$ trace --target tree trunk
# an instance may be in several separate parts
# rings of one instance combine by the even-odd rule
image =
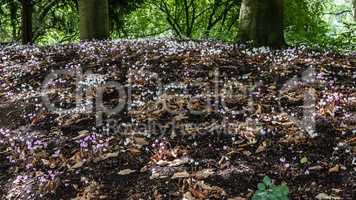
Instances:
[[[239,37],[242,42],[252,41],[254,45],[259,46],[281,47],[285,45],[283,29],[283,0],[243,0],[240,11],[239,32]]]
[[[356,0],[354,0],[352,1],[353,5],[353,10],[354,22],[356,22]]]
[[[33,42],[32,23],[32,4],[31,0],[21,0],[22,10],[22,43],[25,44],[32,44]]]
[[[12,0],[10,3],[10,10],[11,20],[12,34],[12,38],[13,42],[17,40],[17,6],[15,0]]]
[[[108,0],[79,0],[80,26],[80,36],[81,40],[89,40],[96,39],[100,40],[107,39],[109,35],[109,21]]]

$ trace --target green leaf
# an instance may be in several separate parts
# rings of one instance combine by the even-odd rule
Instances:
[[[252,200],[265,200],[265,198],[267,194],[266,192],[262,192],[258,191],[253,195]]]
[[[267,186],[271,186],[272,184],[271,179],[267,176],[266,175],[263,179],[263,183]]]
[[[287,185],[282,185],[281,188],[281,192],[286,195],[288,195],[289,191],[289,189]]]
[[[271,179],[267,176],[266,175],[263,179],[263,183],[260,183],[257,185],[258,189],[255,193],[252,198],[252,200],[288,200],[288,195],[289,191],[288,187],[285,183],[281,183],[283,184],[277,186],[273,185]]]
[[[257,186],[259,191],[265,191],[266,189],[266,188],[265,184],[261,183],[260,182]]]

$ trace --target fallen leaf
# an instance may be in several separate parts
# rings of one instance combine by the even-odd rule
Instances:
[[[215,174],[214,169],[206,169],[196,172],[195,177],[199,179],[204,179],[209,177]]]
[[[128,150],[131,154],[138,156],[141,154],[141,150],[135,147],[129,147]]]
[[[308,158],[307,157],[303,157],[300,161],[301,164],[306,164],[308,162]]]
[[[318,171],[323,169],[323,167],[319,165],[310,167],[309,166],[309,170],[314,171]]]
[[[83,130],[79,132],[78,131],[78,135],[79,136],[72,138],[72,140],[78,140],[88,135],[89,133],[89,131],[87,130]]]
[[[174,167],[179,166],[185,164],[189,162],[189,159],[187,158],[183,158],[181,159],[176,159],[171,162],[168,166],[170,167]]]
[[[336,165],[328,170],[329,173],[336,173],[340,171],[340,165],[336,164],[338,165]]]
[[[156,164],[160,166],[167,166],[170,162],[163,160],[159,160]]]
[[[85,161],[81,161],[79,162],[78,162],[72,166],[71,165],[71,169],[76,169],[80,168],[84,165]]]
[[[248,157],[252,155],[252,153],[251,152],[246,150],[246,151],[241,152],[245,155],[248,156]]]
[[[188,191],[188,192],[185,193],[183,199],[184,200],[195,200],[195,199],[192,194],[192,193]]]
[[[113,153],[109,153],[102,155],[98,156],[100,157],[95,159],[94,160],[95,163],[101,161],[111,158],[118,157],[119,153],[120,152],[115,152]]]
[[[186,171],[182,171],[184,172],[179,172],[175,173],[172,177],[172,179],[187,178],[191,175]]]
[[[191,188],[190,191],[194,197],[198,198],[199,199],[207,199],[207,191],[203,191],[203,192],[198,190],[194,188]]]
[[[327,194],[323,193],[319,193],[315,198],[319,200],[331,200],[332,198],[332,196],[330,196]]]
[[[128,175],[133,173],[137,171],[136,170],[126,169],[122,170],[117,173],[120,175]]]
[[[260,153],[266,150],[267,149],[267,145],[266,141],[263,141],[261,145],[256,149],[256,153]]]
[[[135,137],[134,140],[136,144],[141,146],[146,145],[148,145],[149,144],[145,138],[139,137]]]

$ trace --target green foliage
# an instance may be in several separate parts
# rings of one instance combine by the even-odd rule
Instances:
[[[145,13],[152,13],[151,17],[155,18],[155,16],[162,16],[157,20],[165,24],[159,32],[166,32],[166,35],[173,35],[180,38],[198,39],[205,38],[210,38],[228,40],[234,40],[237,32],[237,24],[241,0],[233,0],[235,1],[227,0],[147,0],[146,4],[151,5],[146,7],[146,9]],[[142,11],[135,13],[135,15],[141,15]],[[154,23],[158,23],[156,19]],[[134,22],[132,26],[136,26]]]
[[[352,19],[351,3],[350,2],[339,5],[336,5],[334,0],[292,0],[288,1],[285,1],[285,27],[286,25],[285,33],[287,41],[289,45],[298,45],[302,44],[313,48],[320,49],[347,50],[355,50],[356,38],[355,31],[355,23]]]
[[[0,0],[0,42],[8,42],[15,41],[20,38],[20,21],[17,16],[20,16],[20,12],[19,8],[20,4],[19,1],[13,0]]]
[[[108,0],[109,2],[109,14],[112,37],[114,38],[119,37],[127,37],[128,35],[126,29],[125,31],[125,27],[127,23],[127,16],[142,6],[144,2],[144,0]],[[137,33],[140,31],[136,32]]]
[[[126,18],[125,23],[123,27],[123,31],[122,35],[133,38],[138,38],[154,36],[160,36],[164,37],[167,36],[171,36],[169,31],[170,27],[169,26],[164,19],[164,14],[156,10],[152,4],[145,4],[139,8],[135,11],[129,14]],[[113,37],[120,37],[120,35],[118,34]]]
[[[78,41],[79,37],[79,16],[77,10],[77,4],[73,1],[57,1],[53,3],[46,1],[47,2],[39,1],[34,8],[35,10],[33,15],[34,23],[34,29],[35,41],[39,44],[51,44]]]
[[[238,23],[241,0],[109,0],[109,7],[111,38],[174,37],[193,39],[210,39],[234,42],[238,39],[237,34],[239,27]],[[356,26],[352,12],[352,0],[347,0],[343,3],[336,4],[334,0],[284,0],[284,14],[285,36],[287,43],[292,46],[305,45],[318,49],[349,50],[354,51],[356,47]],[[79,20],[77,0],[34,0],[33,23],[34,39],[36,44],[52,44],[79,41]],[[21,6],[19,0],[0,0],[0,42],[18,42],[21,37]]]
[[[289,190],[287,186],[288,185],[283,184],[279,186],[275,186],[272,182],[270,178],[267,176],[265,176],[262,183],[260,183],[257,185],[258,189],[254,195],[253,194],[252,200],[288,200],[288,196]]]
[[[285,29],[286,38],[289,44],[308,43],[316,43],[320,42],[320,38],[324,38],[328,30],[328,24],[322,20],[323,13],[324,13],[327,0],[288,0],[290,1],[285,1],[285,5],[284,9],[285,13],[285,21],[286,31]]]

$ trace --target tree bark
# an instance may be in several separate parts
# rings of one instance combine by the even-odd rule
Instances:
[[[80,26],[80,36],[81,40],[94,40],[92,39],[102,40],[107,39],[109,35],[109,21],[108,0],[79,0]]]
[[[283,28],[283,0],[243,0],[240,11],[239,30],[239,39],[243,42],[252,41],[255,46],[269,46],[278,48],[284,46],[285,44]]]
[[[10,11],[11,19],[12,35],[12,40],[15,41],[17,40],[17,6],[15,0],[12,0],[10,3]]]
[[[354,22],[356,22],[356,0],[354,0],[352,1],[353,5],[353,10]]]
[[[32,44],[33,42],[32,22],[32,1],[30,0],[21,0],[22,10],[22,43],[25,44]]]

